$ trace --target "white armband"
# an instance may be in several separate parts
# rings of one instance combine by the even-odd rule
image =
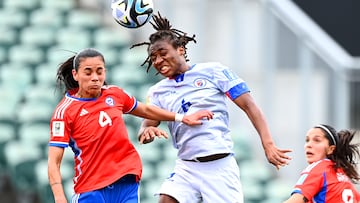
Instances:
[[[184,116],[185,115],[181,114],[176,113],[175,116],[175,122],[182,122]]]

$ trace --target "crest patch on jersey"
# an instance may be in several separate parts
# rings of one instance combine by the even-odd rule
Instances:
[[[223,73],[230,81],[234,80],[238,78],[238,76],[232,72],[233,71],[227,70],[226,69],[222,71]]]
[[[196,79],[194,82],[194,86],[197,87],[205,87],[206,85],[206,80],[204,79],[198,78],[200,79]]]
[[[53,121],[52,126],[52,136],[57,137],[64,137],[64,130],[65,126],[63,121]]]
[[[105,99],[105,103],[110,106],[114,106],[115,104],[114,103],[114,99],[110,97],[108,97]]]

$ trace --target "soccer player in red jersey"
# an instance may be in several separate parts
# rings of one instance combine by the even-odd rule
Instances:
[[[63,203],[67,202],[62,185],[60,168],[64,150],[68,145],[74,153],[75,171],[73,180],[75,194],[72,198],[72,202],[84,203],[88,202],[95,203],[139,203],[139,182],[142,172],[142,164],[138,153],[128,137],[126,126],[122,117],[123,114],[131,114],[136,116],[158,120],[181,122],[190,125],[198,125],[202,123],[201,119],[211,119],[213,115],[210,111],[202,110],[193,114],[185,115],[178,114],[143,104],[117,86],[107,85],[105,81],[106,75],[105,61],[103,55],[95,49],[84,49],[60,65],[57,74],[57,82],[61,85],[65,85],[66,92],[64,97],[56,107],[50,122],[51,135],[49,143],[48,164],[48,171],[49,181],[56,203]],[[167,137],[164,133],[162,136]]]
[[[309,130],[306,136],[305,151],[307,161],[310,165],[303,171],[294,188],[291,197],[283,203],[360,203],[360,195],[353,184],[355,182],[360,181],[360,176],[356,169],[356,164],[355,159],[357,155],[359,157],[358,145],[350,143],[355,135],[355,131],[344,130],[336,132],[334,128],[328,125],[317,125]]]

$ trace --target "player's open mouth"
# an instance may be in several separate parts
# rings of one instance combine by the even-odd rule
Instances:
[[[159,72],[162,74],[166,73],[169,69],[169,66],[164,66],[160,68]]]
[[[309,156],[314,155],[314,154],[310,152],[306,152],[306,155]]]

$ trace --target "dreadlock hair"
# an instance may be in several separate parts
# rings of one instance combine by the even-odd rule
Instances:
[[[59,65],[56,76],[56,81],[57,87],[58,89],[62,89],[63,84],[65,87],[65,92],[71,90],[78,88],[79,86],[78,82],[74,80],[72,73],[73,69],[77,71],[79,67],[81,60],[90,57],[95,57],[100,56],[104,62],[105,64],[105,60],[103,55],[98,51],[92,48],[88,48],[81,51],[75,55],[67,59],[66,61]],[[106,82],[104,82],[104,85],[106,85]]]
[[[321,126],[326,127],[321,129],[326,135],[326,139],[327,138],[331,144],[330,136],[327,135],[329,133],[337,137],[337,143],[332,144],[336,146],[334,152],[327,157],[334,162],[334,169],[336,170],[340,168],[344,171],[347,176],[352,180],[352,182],[356,183],[360,181],[360,176],[357,170],[357,164],[355,160],[360,157],[359,147],[359,143],[351,143],[357,131],[343,130],[337,132],[332,126],[322,124]],[[317,125],[316,128],[320,128]]]
[[[153,22],[150,21],[150,23],[156,31],[155,33],[151,34],[149,38],[149,42],[144,42],[132,45],[130,48],[131,49],[138,46],[147,45],[147,51],[149,51],[150,45],[154,44],[156,42],[161,40],[165,40],[169,42],[175,49],[179,47],[183,47],[185,51],[184,56],[186,61],[188,61],[186,50],[187,50],[186,46],[188,42],[192,41],[196,44],[195,35],[191,37],[187,36],[187,33],[184,32],[180,30],[172,28],[172,26],[167,18],[161,16],[159,11],[157,15],[153,15],[152,18]],[[149,70],[152,64],[152,62],[149,54],[146,59],[141,65],[142,67],[146,64],[148,64],[146,71],[149,72]]]

